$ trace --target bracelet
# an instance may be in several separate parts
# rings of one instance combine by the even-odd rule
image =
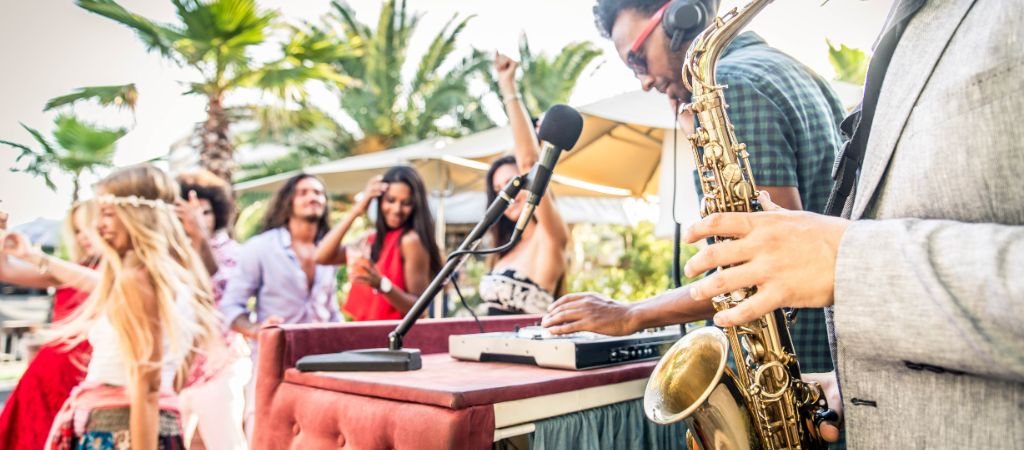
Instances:
[[[40,275],[45,275],[49,273],[49,268],[48,255],[42,254],[37,264],[37,270]]]
[[[504,105],[508,106],[511,102],[518,101],[520,100],[520,97],[517,95],[513,96],[507,97],[503,97],[502,101]]]

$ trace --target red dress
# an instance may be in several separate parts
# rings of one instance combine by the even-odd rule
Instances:
[[[68,352],[61,345],[48,345],[43,347],[29,365],[8,399],[0,416],[0,448],[10,450],[39,450],[43,448],[54,418],[74,387],[83,380],[91,349],[87,341],[83,342]],[[58,321],[66,317],[85,301],[89,294],[70,288],[61,288],[56,291],[54,300],[53,321]]]
[[[404,315],[391,305],[384,294],[372,287],[361,283],[353,283],[343,309],[357,321],[380,320],[401,319]],[[378,260],[374,265],[381,275],[391,280],[394,288],[405,290],[404,265],[401,254],[400,243],[401,237],[408,229],[399,229],[386,232]],[[368,240],[371,245],[375,238],[375,233],[368,236]]]

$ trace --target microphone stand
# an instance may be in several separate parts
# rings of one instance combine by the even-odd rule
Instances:
[[[351,350],[338,353],[305,356],[297,362],[296,367],[301,371],[401,371],[418,370],[423,366],[419,349],[403,349],[403,338],[441,290],[450,276],[473,251],[479,244],[488,229],[496,223],[524,186],[527,178],[521,175],[510,180],[495,199],[489,206],[483,218],[471,231],[417,300],[396,328],[388,336],[388,348]],[[519,239],[522,233],[514,233],[511,240],[502,247],[512,247]]]

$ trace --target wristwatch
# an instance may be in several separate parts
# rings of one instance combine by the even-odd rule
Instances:
[[[386,277],[382,276],[379,285],[378,290],[384,294],[388,294],[393,288],[393,283]]]

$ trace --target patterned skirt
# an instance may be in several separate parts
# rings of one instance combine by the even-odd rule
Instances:
[[[76,388],[57,416],[50,431],[46,450],[127,450],[132,448],[130,437],[130,414],[124,389],[120,387],[101,385],[91,385],[87,383]],[[174,394],[161,392],[158,431],[158,450],[185,450],[179,414]]]

